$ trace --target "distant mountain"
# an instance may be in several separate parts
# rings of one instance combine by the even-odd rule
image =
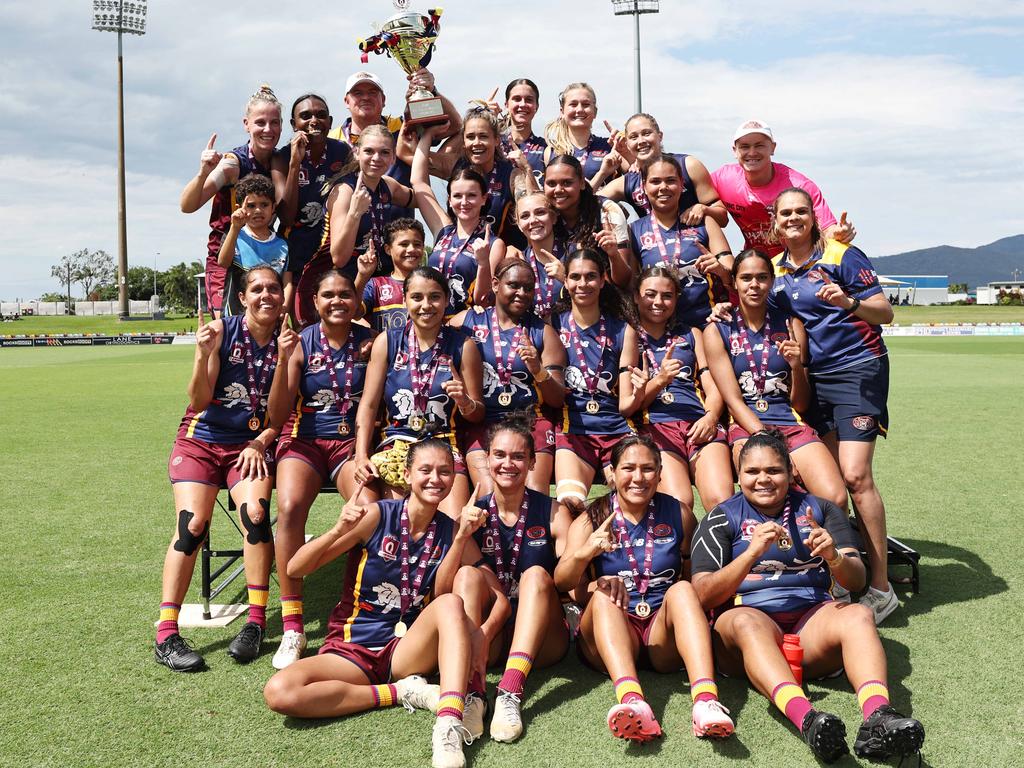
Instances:
[[[1013,279],[1013,269],[1021,270],[1018,279],[1024,279],[1024,234],[1003,238],[992,243],[974,248],[963,248],[944,245],[893,255],[872,258],[877,273],[885,275],[948,275],[951,283],[964,282],[972,289],[994,281]]]

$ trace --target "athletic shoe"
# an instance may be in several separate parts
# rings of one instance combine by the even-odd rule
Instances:
[[[734,724],[729,715],[729,710],[717,700],[703,700],[692,703],[692,723],[694,736],[701,737],[726,738],[734,732]]]
[[[473,692],[469,692],[466,697],[463,718],[463,724],[473,740],[480,738],[484,733],[484,724],[487,708],[487,704],[484,698]]]
[[[162,642],[155,645],[155,661],[166,666],[173,671],[182,672],[190,672],[200,670],[205,664],[203,657],[193,649],[190,643],[177,633],[173,633]]]
[[[432,768],[465,768],[465,758],[463,752],[463,743],[471,744],[473,740],[462,721],[453,716],[445,716],[437,718],[434,724],[432,734]]]
[[[846,736],[845,726],[839,718],[832,714],[811,709],[804,717],[801,732],[805,741],[815,755],[825,763],[831,763],[849,751],[845,740]]]
[[[609,710],[607,717],[607,723],[612,734],[616,737],[634,741],[645,742],[662,735],[662,731],[649,704],[643,700],[634,699],[628,703],[621,703],[614,706]]]
[[[885,619],[899,607],[899,602],[893,589],[890,585],[887,591],[883,592],[872,587],[860,598],[859,603],[868,607],[873,611],[876,625],[880,625]]]
[[[859,729],[854,745],[855,752],[858,756],[885,759],[897,754],[901,758],[918,753],[923,743],[925,736],[923,725],[915,719],[903,716],[889,705],[883,705],[873,712],[871,716],[863,722]]]
[[[272,659],[272,665],[275,669],[282,670],[301,658],[307,644],[305,633],[294,630],[286,630],[283,635],[281,642]]]
[[[259,655],[264,634],[264,628],[254,622],[248,622],[242,628],[230,644],[228,648],[228,654],[237,661],[241,663],[247,663],[253,660]]]
[[[523,727],[521,716],[521,696],[498,689],[494,706],[495,711],[490,726],[490,732],[491,738],[498,742],[509,743],[514,741],[522,735]]]
[[[440,696],[440,690],[439,685],[430,685],[424,677],[417,675],[411,675],[396,681],[394,685],[396,689],[399,703],[411,712],[417,709],[428,710],[432,713],[436,713]]]

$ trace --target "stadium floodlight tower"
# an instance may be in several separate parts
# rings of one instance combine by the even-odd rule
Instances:
[[[93,0],[93,30],[117,32],[118,122],[118,285],[119,319],[126,320],[129,316],[129,308],[127,278],[128,265],[127,258],[125,168],[124,133],[123,70],[122,34],[144,35],[146,26],[147,0],[134,0],[128,3],[121,0]]]
[[[613,13],[617,16],[630,15],[634,16],[634,43],[635,65],[635,113],[642,112],[641,75],[640,44],[640,15],[659,13],[659,0],[611,0],[613,7]]]

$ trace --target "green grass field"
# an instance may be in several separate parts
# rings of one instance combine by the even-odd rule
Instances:
[[[260,696],[280,630],[278,591],[272,585],[267,650],[255,663],[241,668],[227,656],[225,647],[239,626],[186,631],[209,663],[209,672],[177,676],[152,661],[162,559],[174,522],[165,464],[184,401],[192,350],[170,347],[0,350],[1,497],[4,501],[0,614],[0,697],[6,704],[0,732],[0,766],[408,766],[429,764],[430,716],[397,709],[331,721],[298,723],[267,711]],[[1024,491],[1021,469],[1020,383],[1024,378],[1024,339],[898,339],[892,341],[891,437],[877,448],[877,476],[889,509],[890,532],[921,552],[923,589],[882,627],[894,704],[926,725],[925,764],[936,766],[1019,766],[1024,728],[1018,659],[1024,628],[1020,535],[1015,510]],[[721,697],[737,721],[737,735],[725,743],[698,742],[689,735],[689,696],[677,676],[641,672],[641,679],[668,736],[653,745],[628,746],[611,738],[602,720],[614,697],[608,680],[582,668],[572,653],[562,664],[530,675],[524,711],[526,735],[514,746],[482,741],[466,750],[470,766],[638,765],[657,766],[812,766],[808,749],[765,700],[737,680],[721,681]],[[325,634],[325,618],[338,593],[342,570],[338,561],[308,579],[306,613],[312,646],[317,647]],[[845,680],[809,684],[811,700],[845,719],[851,738],[860,720],[856,702]],[[339,500],[325,496],[312,513],[308,530],[320,532],[335,520]],[[236,542],[226,521],[217,519],[213,538],[222,545]]]
[[[114,334],[144,332],[167,332],[194,331],[198,319],[180,316],[158,321],[143,319],[123,322],[114,317],[105,316],[89,317],[47,317],[37,316],[0,324],[0,335],[74,333]],[[923,307],[895,307],[895,323],[906,325],[917,323],[1001,323],[1024,322],[1024,307],[994,306],[927,306]]]

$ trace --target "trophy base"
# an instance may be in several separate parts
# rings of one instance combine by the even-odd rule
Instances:
[[[419,126],[434,125],[446,122],[448,118],[445,114],[441,99],[436,96],[422,99],[412,99],[407,102],[405,124],[409,126]]]

